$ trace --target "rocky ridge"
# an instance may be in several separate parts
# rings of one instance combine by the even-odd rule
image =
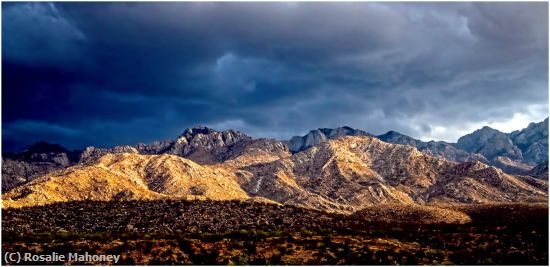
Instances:
[[[503,156],[497,156],[489,163],[490,165],[501,169],[505,172],[509,174],[519,175],[528,174],[529,172],[533,167],[531,164],[528,164],[517,161],[511,160],[510,158]]]
[[[505,156],[513,160],[523,160],[522,152],[512,141],[507,134],[501,132],[486,126],[481,129],[477,130],[472,133],[459,138],[456,146],[459,148],[472,153],[478,153],[484,155],[488,160],[492,160],[498,156]]]
[[[423,152],[457,162],[478,161],[501,168],[511,174],[528,174],[529,169],[540,163],[548,162],[548,119],[537,123],[531,123],[527,128],[509,133],[504,133],[486,126],[460,138],[457,143],[449,143],[441,141],[433,141],[425,142],[400,133],[395,131],[391,131],[375,137],[385,142],[413,146]],[[349,127],[343,127],[334,129],[323,129],[313,130],[304,136],[295,136],[289,142],[290,152],[297,153],[317,144],[345,136],[352,136],[361,135],[374,136],[364,131],[356,130]],[[340,134],[328,134],[334,132]]]
[[[29,182],[36,178],[51,172],[63,169],[75,164],[78,160],[79,151],[70,151],[57,144],[51,144],[44,142],[39,142],[28,147],[24,151],[17,153],[4,153],[2,156],[2,192],[5,192],[19,185]]]
[[[222,168],[210,166],[202,166],[190,160],[173,155],[143,155],[127,153],[106,154],[93,164],[85,165],[78,165],[67,169],[62,173],[56,173],[47,175],[12,190],[2,195],[4,207],[16,207],[41,205],[56,202],[87,200],[126,200],[137,199],[144,200],[174,198],[207,199],[215,200],[248,199],[248,195],[240,187],[234,174]]]
[[[203,126],[197,126],[192,128],[187,129],[175,141],[155,142],[150,145],[138,144],[135,148],[139,154],[170,154],[180,156],[194,161],[200,164],[205,164],[209,165],[221,163],[230,160],[239,161],[237,158],[246,156],[255,157],[258,162],[289,156],[288,148],[282,142],[271,139],[253,139],[249,136],[241,132],[232,130],[219,131]]]
[[[260,140],[248,145],[243,142],[243,154],[223,162],[212,165],[202,165],[175,155],[142,155],[134,153],[105,154],[94,163],[77,165],[67,169],[61,174],[47,175],[10,191],[2,196],[4,207],[30,206],[62,201],[80,200],[155,199],[171,198],[236,199],[252,199],[311,208],[319,210],[349,213],[374,204],[492,203],[497,202],[539,202],[547,200],[547,183],[530,177],[508,175],[497,169],[478,162],[460,164],[423,153],[411,146],[390,144],[368,136],[349,136],[319,144],[305,151],[291,155],[265,152],[265,142],[272,145],[272,151],[278,152],[286,146],[266,140]]]
[[[548,132],[549,122],[547,117],[544,121],[537,123],[530,123],[528,127],[519,131],[515,131],[509,134],[508,135],[515,145],[521,150],[524,161],[538,164],[548,162]]]
[[[331,140],[337,139],[346,136],[366,136],[371,135],[366,132],[358,129],[354,129],[347,126],[332,129],[328,128],[320,128],[316,130],[313,130],[304,136],[293,136],[289,142],[289,150],[294,153],[302,151],[307,149],[318,144]]]
[[[471,153],[461,149],[457,148],[451,144],[441,141],[432,141],[426,142],[419,140],[413,138],[394,131],[390,131],[382,135],[376,137],[383,141],[394,144],[410,145],[415,147],[421,151],[430,154],[430,155],[443,157],[449,160],[462,162],[467,161],[478,161],[487,162],[487,159],[483,155],[475,153]]]
[[[543,163],[539,164],[531,169],[527,174],[527,175],[538,178],[548,180],[549,176],[548,167],[548,162]]]
[[[266,162],[290,156],[289,152],[296,153],[318,144],[346,136],[370,136],[368,132],[348,127],[341,127],[334,129],[322,128],[311,131],[304,137],[293,137],[289,142],[266,139],[254,139],[238,131],[229,130],[220,132],[203,126],[186,129],[176,140],[158,141],[148,144],[140,144],[133,146],[119,146],[111,148],[101,148],[89,147],[82,151],[69,151],[61,146],[40,142],[19,153],[4,153],[2,158],[3,168],[2,191],[6,191],[52,171],[61,170],[75,164],[89,164],[109,153],[133,153],[157,155],[162,154],[172,154],[187,158],[201,164],[217,164],[230,160],[236,165]],[[386,142],[413,146],[425,153],[458,162],[479,161],[502,169],[509,174],[531,175],[530,171],[536,164],[548,162],[548,119],[542,122],[532,123],[525,129],[507,134],[485,127],[460,139],[460,145],[438,141],[424,142],[393,131],[376,137]],[[474,153],[466,150],[481,152]]]
[[[271,139],[253,139],[245,134],[234,130],[220,131],[201,126],[187,129],[175,140],[169,141],[155,142],[149,145],[141,144],[133,146],[117,146],[110,148],[87,147],[82,152],[78,151],[71,152],[58,145],[49,144],[44,142],[38,143],[19,153],[4,153],[2,160],[2,191],[6,192],[17,186],[30,181],[40,176],[78,164],[83,165],[95,164],[103,155],[125,153],[153,155],[171,154],[189,159],[200,164],[212,165],[231,160],[234,165],[239,165],[266,162],[291,155],[286,145],[282,142]]]

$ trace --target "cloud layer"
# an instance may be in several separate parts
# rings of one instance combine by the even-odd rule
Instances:
[[[186,128],[198,124],[242,130],[256,137],[288,138],[315,128],[347,125],[377,134],[393,129],[418,138],[456,141],[457,137],[484,125],[493,125],[504,130],[524,127],[527,122],[543,120],[548,114],[548,8],[546,3],[298,3],[138,3],[2,3],[3,146],[5,150],[19,149],[35,141],[46,140],[76,148],[88,145],[107,146],[173,138]]]

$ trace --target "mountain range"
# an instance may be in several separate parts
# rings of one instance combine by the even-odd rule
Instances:
[[[529,125],[526,129],[507,134],[485,127],[461,138],[456,144],[441,142],[423,142],[395,132],[389,132],[380,136],[372,136],[366,132],[348,127],[315,130],[302,137],[294,137],[288,142],[269,139],[254,139],[243,133],[234,130],[218,131],[205,127],[189,128],[175,140],[109,148],[88,147],[82,152],[65,150],[59,146],[42,143],[23,152],[3,155],[2,175],[3,207],[21,207],[76,200],[191,199],[227,200],[234,199],[286,204],[322,210],[347,213],[356,211],[374,204],[423,204],[529,202],[547,202],[548,182],[540,178],[548,178],[547,154],[548,119],[543,122]],[[496,162],[516,167],[515,171],[526,166],[523,173],[514,175],[491,165]]]
[[[442,141],[433,141],[425,142],[400,133],[395,131],[391,131],[375,137],[385,142],[413,146],[421,151],[434,156],[439,156],[453,161],[462,162],[477,160],[489,165],[496,166],[512,174],[525,174],[538,164],[548,165],[548,117],[544,121],[537,123],[531,123],[527,128],[509,133],[504,133],[487,126],[459,138],[457,143],[450,143]],[[333,140],[345,136],[374,136],[362,130],[346,127],[332,129],[321,129],[313,130],[304,136],[295,136],[289,142],[289,149],[294,153],[301,151],[328,140]]]

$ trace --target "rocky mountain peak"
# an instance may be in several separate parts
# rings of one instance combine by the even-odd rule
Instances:
[[[342,126],[344,127],[330,128],[320,128],[309,132],[304,136],[293,136],[289,142],[289,147],[290,151],[294,153],[302,151],[307,149],[318,144],[325,142],[329,140],[334,140],[346,136],[371,136],[366,132],[358,129],[354,129],[348,126]]]
[[[478,153],[484,155],[488,160],[492,160],[498,156],[505,156],[514,160],[522,160],[523,158],[521,150],[516,146],[514,144],[507,134],[501,132],[495,129],[486,126],[478,130],[477,130],[472,133],[459,138],[456,146],[459,148],[471,153]]]
[[[542,179],[548,179],[548,162],[544,162],[544,163],[539,164],[531,169],[527,174],[527,175],[531,175],[530,176]]]
[[[79,157],[80,151],[70,151],[62,146],[57,144],[52,144],[45,142],[38,142],[26,148],[24,151],[15,153],[2,153],[2,190],[7,191],[19,185],[30,181],[44,174],[71,166],[77,162]]]
[[[238,142],[239,140],[252,139],[249,136],[241,132],[230,129],[221,132],[214,129],[203,126],[196,126],[191,128],[187,128],[178,139],[178,142],[191,143],[191,140],[198,139],[213,139],[211,138],[217,139],[221,138],[223,143],[227,145],[228,144]]]
[[[505,135],[505,134],[499,131],[488,126],[484,126],[480,129],[476,130],[472,133],[470,135],[479,137],[482,140],[486,140],[496,135]]]
[[[474,172],[480,171],[489,168],[489,166],[481,162],[477,161],[468,161],[470,162],[465,162],[458,164],[452,168],[452,172],[458,175],[470,175]]]
[[[25,150],[21,152],[15,153],[4,153],[2,158],[8,158],[13,160],[29,162],[44,163],[50,163],[66,167],[75,162],[78,161],[78,155],[81,151],[70,151],[62,146],[57,144],[53,144],[46,142],[42,141],[29,146]]]
[[[548,117],[544,121],[537,123],[530,123],[528,127],[519,131],[515,131],[509,134],[510,138],[513,142],[522,152],[523,158],[525,162],[536,164],[543,163],[548,161]]]
[[[195,126],[190,128],[187,128],[182,134],[181,136],[184,136],[188,138],[195,136],[198,134],[200,134],[207,135],[211,133],[218,132],[217,130],[200,125]]]
[[[80,158],[79,163],[89,164],[94,163],[98,160],[103,156],[109,154],[119,154],[126,153],[135,154],[139,154],[139,151],[135,147],[129,146],[116,146],[112,148],[98,148],[91,146],[89,146],[82,152]]]
[[[408,136],[395,131],[388,131],[388,132],[382,135],[376,136],[382,141],[391,143],[408,145],[417,146],[417,144],[421,142],[420,141]]]
[[[230,129],[221,132],[214,129],[202,126],[197,126],[195,127],[186,129],[182,135],[170,146],[166,153],[177,155],[191,159],[202,164],[210,164],[224,161],[227,157],[228,152],[231,147],[239,143],[252,140],[251,137],[241,132]]]

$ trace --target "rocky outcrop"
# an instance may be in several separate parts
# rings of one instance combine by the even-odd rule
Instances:
[[[532,123],[526,128],[519,131],[515,131],[509,134],[510,138],[517,147],[522,151],[523,159],[526,162],[536,164],[548,162],[548,130],[549,124],[547,117],[544,121],[537,123]]]
[[[146,144],[140,143],[134,147],[139,151],[140,154],[163,154],[168,152],[172,145],[173,145],[174,141],[170,140],[166,140],[168,141],[156,141],[150,144]]]
[[[476,153],[470,153],[461,149],[457,148],[451,144],[441,141],[430,141],[425,143],[425,145],[421,145],[417,148],[421,151],[430,154],[430,155],[442,157],[446,159],[459,162],[474,161],[489,162],[483,155]]]
[[[537,178],[544,179],[548,180],[549,175],[548,168],[548,162],[543,162],[545,163],[538,164],[538,165],[534,167],[526,173],[528,175]]]
[[[498,203],[507,202],[544,202],[547,198],[548,183],[526,176],[512,176],[495,167],[484,164],[480,162],[465,162],[454,166],[441,174],[440,178],[430,191],[432,191],[425,197],[427,201],[440,204],[457,203],[489,203],[494,202]]]
[[[511,140],[508,135],[492,128],[486,126],[481,129],[477,130],[472,133],[459,138],[456,147],[471,153],[479,153],[491,161],[498,156],[504,156],[513,160],[523,160],[522,152]]]
[[[421,141],[395,131],[388,131],[387,133],[377,136],[377,138],[385,142],[395,144],[410,145],[418,148],[420,146],[425,146],[425,142]]]
[[[449,160],[461,162],[468,161],[472,161],[476,160],[478,161],[487,162],[487,159],[482,155],[474,153],[470,153],[461,149],[456,148],[452,144],[441,141],[434,141],[424,142],[402,134],[394,131],[390,131],[385,134],[376,137],[383,141],[394,144],[398,144],[414,146],[421,151],[430,154],[430,155],[442,157]]]
[[[78,160],[79,151],[70,151],[59,145],[44,142],[40,142],[30,146],[22,152],[14,153],[4,153],[2,156],[2,191],[6,192],[17,186],[24,184],[40,176],[57,170],[61,170],[75,164]]]
[[[304,136],[295,136],[291,138],[288,145],[291,152],[296,153],[307,149],[318,144],[325,142],[328,140],[334,140],[346,136],[366,136],[371,135],[367,133],[367,132],[349,127],[346,126],[333,129],[327,128],[320,128],[316,130],[313,130]]]
[[[511,174],[524,174],[529,171],[533,168],[533,166],[529,164],[523,163],[519,161],[514,161],[506,157],[502,156],[498,156],[490,162],[490,165],[494,166],[501,169],[505,172]]]
[[[286,144],[282,142],[271,139],[258,139],[254,140],[249,140],[241,142],[231,147],[230,151],[226,155],[227,160],[222,163],[226,166],[230,166],[234,168],[241,168],[247,166],[258,164],[266,163],[291,156],[291,154]]]
[[[43,163],[41,164],[49,163],[57,166],[66,167],[71,165],[78,161],[78,155],[81,153],[78,150],[70,151],[60,145],[56,144],[52,144],[45,142],[38,142],[28,147],[24,150],[20,152],[16,153],[3,153],[2,157],[6,159],[10,159],[16,161],[21,161],[29,163]]]
[[[155,142],[149,145],[139,144],[135,147],[140,154],[171,154],[190,159],[201,164],[215,164],[220,163],[229,159],[236,153],[232,151],[235,146],[238,150],[246,143],[252,142],[252,138],[245,134],[234,130],[219,131],[203,126],[198,126],[186,129],[176,140],[171,141]]]
[[[34,179],[42,175],[56,170],[61,169],[61,167],[51,164],[39,164],[35,163],[31,164],[24,161],[16,161],[9,159],[2,159],[2,192],[6,192],[17,186],[21,185]]]
[[[270,139],[254,139],[243,133],[233,130],[219,131],[206,127],[199,126],[186,129],[176,140],[170,141],[154,142],[148,145],[144,144],[139,144],[135,146],[119,146],[112,148],[99,148],[89,147],[85,149],[81,156],[80,162],[85,163],[93,162],[102,156],[107,154],[128,153],[136,153],[150,155],[172,154],[189,159],[200,164],[212,165],[239,158],[239,165],[251,164],[255,162],[263,162],[289,156],[288,147],[282,142]]]
[[[467,161],[476,160],[484,162],[489,162],[483,155],[475,153],[471,153],[461,149],[457,148],[452,144],[440,141],[433,141],[425,142],[400,133],[395,131],[389,131],[386,133],[375,137],[381,140],[388,143],[414,146],[421,151],[434,156],[439,156],[449,160],[462,162]],[[362,130],[355,130],[349,127],[341,127],[334,129],[319,129],[310,131],[306,136],[294,136],[289,142],[290,151],[294,153],[303,151],[317,144],[346,136],[373,136]]]
[[[531,166],[548,161],[548,118],[543,121],[538,123],[531,123],[527,128],[507,134],[489,127],[485,127],[472,133],[462,137],[457,142],[456,147],[469,152],[483,154],[491,163],[495,162],[495,166],[503,167],[502,161],[497,157],[505,157],[517,163]],[[516,167],[511,173],[519,171]],[[510,170],[508,167],[503,168]]]
[[[390,131],[376,137],[385,142],[389,143],[413,146],[423,152],[457,162],[463,162],[477,160],[501,168],[512,174],[518,174],[537,164],[548,161],[548,117],[544,122],[532,123],[525,129],[507,134],[488,127],[484,127],[460,138],[457,143],[449,143],[441,141],[433,141],[425,142],[400,133],[395,131]],[[321,129],[313,130],[304,136],[295,136],[288,142],[290,150],[295,153],[305,150],[317,144],[346,136],[353,136],[370,135],[364,131],[356,130],[349,127],[343,127],[334,129]]]
[[[167,153],[184,157],[201,164],[214,164],[222,162],[229,158],[231,148],[238,143],[251,140],[252,138],[241,132],[232,130],[228,130],[220,132],[210,128],[200,126],[198,127],[186,129],[184,133],[179,137],[175,141],[170,148]]]
[[[103,156],[109,154],[118,154],[125,153],[136,154],[140,152],[137,149],[131,146],[116,146],[112,148],[98,148],[91,146],[88,147],[81,153],[79,163],[86,164],[94,163],[99,160]]]

